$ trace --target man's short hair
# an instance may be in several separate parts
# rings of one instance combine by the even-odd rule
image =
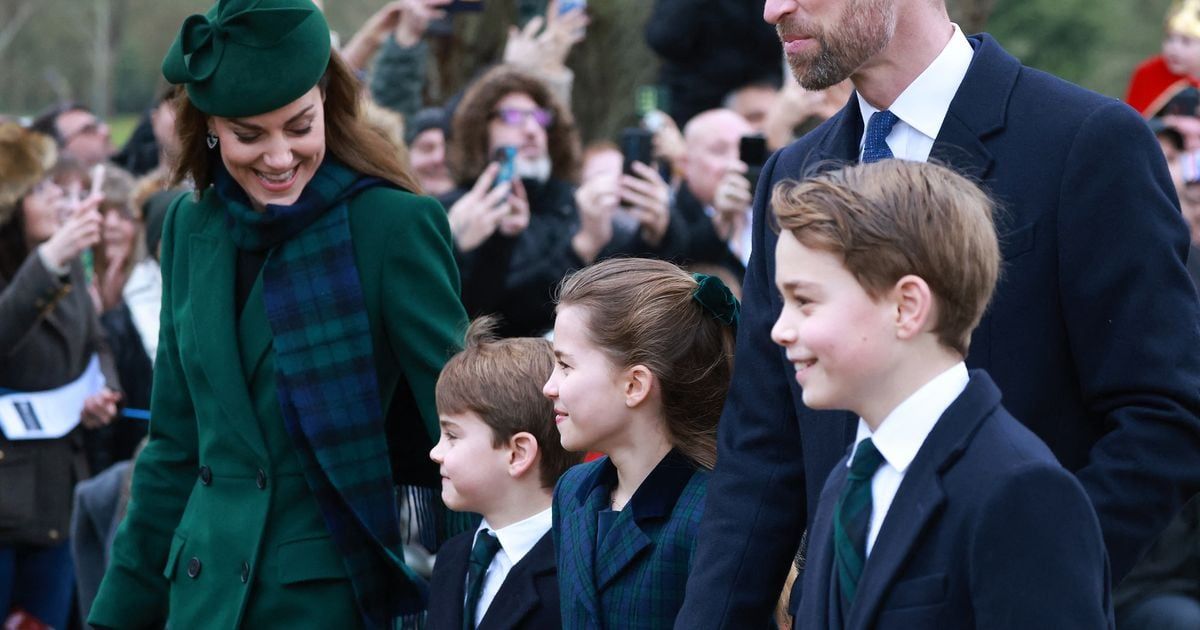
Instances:
[[[64,114],[74,111],[81,111],[89,113],[93,113],[91,109],[79,102],[69,101],[49,106],[36,116],[30,124],[30,128],[34,130],[54,138],[60,148],[64,145],[67,139],[63,137],[57,125],[58,118]]]
[[[472,322],[467,332],[465,349],[450,359],[443,368],[436,386],[436,404],[439,415],[473,412],[492,430],[494,447],[501,448],[515,433],[528,432],[536,438],[541,456],[539,476],[543,487],[552,488],[565,470],[581,461],[582,454],[567,452],[562,446],[554,418],[553,403],[541,393],[554,368],[555,359],[551,343],[544,338],[497,338],[494,333],[497,323],[493,317],[481,317]]]
[[[976,184],[948,168],[934,164],[892,159],[829,171],[800,182],[783,181],[774,188],[771,204],[779,227],[792,233],[803,245],[840,255],[847,269],[872,298],[879,298],[905,275],[918,275],[930,286],[936,306],[934,332],[942,344],[966,356],[972,330],[978,325],[998,279],[1001,259],[993,220],[994,204]]]

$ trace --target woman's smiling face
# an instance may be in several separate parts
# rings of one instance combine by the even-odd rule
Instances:
[[[218,147],[224,166],[249,197],[256,209],[263,210],[267,204],[286,205],[294,204],[324,159],[326,147],[324,121],[324,100],[320,87],[315,87],[302,97],[272,112],[245,118],[210,117],[210,129],[218,136]]]

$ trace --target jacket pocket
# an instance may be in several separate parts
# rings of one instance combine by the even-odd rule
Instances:
[[[8,529],[19,528],[31,521],[36,511],[35,503],[37,479],[35,454],[27,449],[19,448],[9,448],[5,445],[0,458],[0,528]]]
[[[886,609],[892,610],[902,608],[923,606],[941,603],[945,600],[947,592],[947,578],[944,572],[901,581],[897,583],[892,587],[885,604]]]
[[[178,533],[174,533],[166,563],[162,572],[163,577],[169,580],[173,578],[178,560],[181,554],[186,541],[186,537]]]
[[[316,580],[326,580],[349,579],[342,560],[330,536],[320,536],[281,543],[278,548],[279,582],[284,585]]]

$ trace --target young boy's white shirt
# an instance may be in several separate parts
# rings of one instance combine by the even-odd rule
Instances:
[[[907,398],[885,417],[873,434],[864,419],[859,419],[857,433],[851,453],[855,452],[860,441],[870,438],[884,460],[872,479],[872,508],[866,551],[869,557],[891,504],[909,466],[943,413],[965,389],[969,381],[969,376],[965,363],[960,361],[928,382]]]
[[[485,529],[489,530],[499,539],[501,546],[487,569],[476,610],[476,624],[481,620],[513,567],[522,560],[552,527],[552,509],[548,508],[523,520],[499,529],[492,529],[485,518],[477,529],[473,541],[478,537],[478,532]]]

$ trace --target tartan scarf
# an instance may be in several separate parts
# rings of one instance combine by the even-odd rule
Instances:
[[[328,156],[292,206],[267,205],[265,212],[255,212],[245,193],[221,165],[216,168],[215,189],[225,205],[234,243],[243,250],[271,250],[263,268],[264,302],[274,338],[277,395],[287,430],[294,443],[308,482],[350,578],[366,628],[390,628],[397,620],[406,626],[418,623],[426,602],[426,584],[404,563],[396,499],[375,365],[372,339],[348,221],[348,199],[361,190],[388,182],[361,176]]]

